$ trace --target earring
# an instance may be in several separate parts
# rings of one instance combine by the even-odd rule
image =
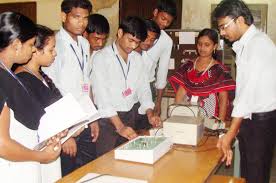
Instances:
[[[213,52],[214,55],[216,53],[216,49],[214,49]]]

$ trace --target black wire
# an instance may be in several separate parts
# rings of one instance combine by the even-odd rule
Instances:
[[[207,137],[203,143],[201,143],[203,140],[203,138],[201,139],[197,146],[198,147],[203,146],[207,141],[209,137],[210,136],[205,136]]]
[[[227,131],[227,129],[217,129],[213,130],[206,128],[205,128],[204,132],[205,136],[218,136],[223,133],[226,133]]]
[[[90,178],[80,182],[81,183],[85,183],[90,181],[93,180],[97,179],[104,176],[112,176],[109,174],[101,174],[99,175],[98,175],[92,178]]]
[[[203,143],[198,145],[199,146],[193,147],[191,148],[193,149],[188,150],[187,147],[182,147],[178,145],[175,145],[175,143],[172,147],[172,149],[177,150],[175,151],[190,152],[205,152],[215,150],[218,148],[216,146],[200,150],[196,150],[195,148],[202,147],[207,141],[209,137],[208,135]]]
[[[174,106],[172,110],[170,112],[168,116],[167,114],[167,117],[171,117],[172,112],[178,107],[183,106],[187,108],[193,113],[194,117],[196,117],[196,115],[192,109],[187,105],[181,104],[172,104],[168,106],[168,111],[172,105],[173,106]]]
[[[177,148],[179,147],[175,147],[175,145],[173,145],[172,149],[177,151],[188,152],[206,152],[216,150],[217,149],[216,145],[215,147],[208,148],[201,150],[196,150],[194,149],[188,150],[181,147]]]
[[[158,131],[164,127],[159,127],[154,134],[154,137],[156,137]]]
[[[206,137],[204,141],[202,140],[205,138],[202,138],[196,147],[195,147],[191,150],[187,150],[182,147],[176,147],[179,145],[173,145],[173,147],[172,148],[177,151],[190,152],[204,152],[211,151],[217,149],[216,145],[215,147],[213,147],[201,150],[197,150],[193,149],[196,148],[204,146],[207,141],[208,141],[209,137],[213,136],[217,136],[217,137],[222,133],[226,133],[227,131],[226,129],[222,129],[212,130],[205,128],[204,133],[204,137]]]
[[[208,113],[207,113],[206,109],[205,109],[202,107],[198,105],[197,107],[199,108],[199,112],[201,115],[200,111],[201,113],[200,109],[202,109],[204,113],[203,116],[204,114],[207,118],[208,117]]]
[[[198,147],[197,148],[202,146],[205,145],[205,144],[210,136],[218,136],[222,133],[226,133],[228,131],[225,129],[219,129],[219,125],[218,127],[218,128],[214,130],[209,129],[205,128],[204,135],[206,137],[204,141],[203,142],[203,137],[201,140],[196,147]],[[182,149],[177,148],[177,145],[173,145],[172,148],[173,149],[177,150],[175,151],[193,152],[205,152],[217,149],[217,146],[206,149],[202,150],[186,150],[182,148]],[[171,106],[174,106],[168,114],[167,117],[171,117],[172,114],[174,110],[178,107],[183,106],[187,108],[193,113],[193,114],[195,118],[196,116],[194,112],[189,106],[182,104],[172,104],[168,106],[168,112]],[[203,108],[200,106],[196,106],[199,108],[203,109],[203,110],[207,116],[207,111]],[[157,133],[161,128],[158,128],[154,135],[155,137]],[[222,124],[218,124],[220,125]]]

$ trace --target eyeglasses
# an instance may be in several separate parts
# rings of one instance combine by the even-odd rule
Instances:
[[[223,31],[228,28],[231,24],[232,23],[234,22],[236,18],[231,19],[228,23],[227,23],[218,27],[218,29],[219,31]]]

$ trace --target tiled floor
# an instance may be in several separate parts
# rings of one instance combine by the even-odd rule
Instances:
[[[233,176],[233,165],[229,167],[225,167],[225,166],[223,163],[221,166],[216,173],[216,174],[223,175]],[[274,159],[273,157],[271,172],[270,183],[276,183],[276,149],[275,147],[274,154]]]

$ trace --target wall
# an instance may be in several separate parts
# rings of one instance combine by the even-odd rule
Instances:
[[[1,3],[22,2],[26,2],[33,1],[37,2],[37,23],[45,25],[55,30],[59,29],[61,25],[60,12],[60,5],[62,1],[63,0],[1,0]],[[91,0],[91,1],[93,5],[93,12],[102,14],[108,18],[110,25],[111,29],[109,43],[111,39],[116,37],[116,33],[118,28],[119,14],[118,12],[119,8],[119,0]]]
[[[183,0],[182,25],[182,29],[201,29],[205,27],[210,27],[211,4],[217,4],[221,0],[196,0],[192,1],[188,0]],[[16,2],[37,1],[37,19],[38,23],[46,25],[56,30],[58,30],[60,26],[60,5],[63,0],[1,0],[1,3],[10,2]],[[111,25],[111,31],[110,38],[115,38],[118,26],[119,4],[119,0],[91,0],[94,7],[93,11],[104,15],[108,18]],[[275,22],[274,17],[276,17],[276,0],[245,0],[246,3],[268,3],[268,14],[267,33],[276,44],[276,26]]]
[[[183,5],[182,10],[183,8],[182,17],[182,28],[185,29],[201,29],[206,27],[210,27],[211,5],[212,4],[217,4],[221,1],[219,0],[196,0],[192,1],[188,0],[183,0]],[[274,17],[276,17],[276,0],[243,0],[248,4],[268,4],[267,28],[267,32],[271,39],[276,43],[276,26]]]
[[[108,41],[108,43],[112,42],[116,37],[118,27],[119,17],[119,0],[92,0],[93,6],[95,7],[92,11],[103,15],[108,19],[110,26],[110,35]]]

